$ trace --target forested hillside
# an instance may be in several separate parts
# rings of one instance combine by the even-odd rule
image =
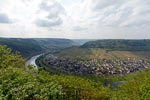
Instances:
[[[24,64],[24,60],[17,54],[11,53],[11,49],[8,49],[4,46],[0,46],[0,100],[150,100],[150,76],[149,78],[150,71],[148,70],[143,71],[145,72],[140,72],[133,74],[118,76],[107,76],[103,77],[103,76],[99,77],[93,76],[76,76],[67,74],[51,72],[51,73],[46,72],[40,68],[39,69],[35,69],[34,70],[32,66],[25,66]],[[113,84],[119,84],[119,83],[123,84],[118,87],[119,88],[115,88],[114,89]]]
[[[56,50],[71,46],[72,46],[73,43],[74,42],[68,39],[63,39],[47,38],[32,38],[28,39],[22,38],[0,38],[0,44],[5,45],[10,48],[14,51],[16,50],[20,52],[23,57],[27,57],[34,54],[43,52],[51,50]]]
[[[121,40],[117,39],[119,40],[115,39],[114,40],[108,39],[109,40],[105,39],[107,40],[103,40],[91,41],[86,43],[81,46],[81,48],[101,48],[110,50],[114,50],[129,51],[150,51],[150,40]]]

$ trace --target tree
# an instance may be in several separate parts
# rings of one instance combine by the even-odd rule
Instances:
[[[6,48],[6,46],[4,46],[0,45],[0,68],[6,68],[11,66],[12,67],[21,67],[25,65],[25,60],[20,56],[18,52],[13,53],[11,49],[10,48]]]

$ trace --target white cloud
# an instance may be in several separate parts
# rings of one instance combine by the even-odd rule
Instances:
[[[0,0],[0,7],[1,5],[0,12],[0,36],[5,36],[9,37],[13,36],[18,37],[53,37],[74,38],[150,38],[150,33],[148,33],[150,30],[149,25],[150,27],[150,0],[107,0],[68,0]],[[14,23],[9,24],[12,20]]]
[[[52,21],[41,19],[36,19],[35,24],[39,27],[52,27],[57,26],[62,24],[62,20],[60,19],[59,19]]]

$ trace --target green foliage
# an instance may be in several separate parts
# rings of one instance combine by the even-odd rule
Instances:
[[[62,100],[60,99],[63,95],[63,94],[61,90],[62,89],[61,85],[57,85],[59,84],[55,81],[53,81],[48,77],[50,77],[48,73],[42,71],[38,72],[39,71],[35,70],[29,66],[28,67],[24,66],[24,60],[17,54],[12,53],[11,50],[12,49],[7,49],[6,46],[1,46],[0,44],[0,100],[42,100],[40,99],[45,100],[51,99],[54,100]]]
[[[150,78],[149,76],[150,72],[149,70],[145,70],[145,71],[133,74],[118,76],[107,76],[103,77],[89,76],[77,76],[65,74],[53,74],[51,75],[47,72],[41,69],[36,70],[31,66],[25,66],[24,63],[23,59],[17,54],[11,53],[11,49],[8,49],[4,46],[0,46],[0,96],[0,100],[150,100]],[[119,81],[124,81],[120,87],[116,89],[115,89],[108,85],[107,87],[102,84],[102,82],[108,82],[111,86],[111,82],[121,82]]]
[[[15,52],[17,53],[12,53],[11,49],[7,48],[5,47],[7,46],[1,46],[0,44],[0,68],[6,68],[10,66],[13,67],[17,67],[15,66],[19,67],[23,66],[25,63],[21,56],[17,54],[19,53]]]
[[[120,85],[120,89],[119,87],[118,90],[113,93],[113,98],[111,99],[115,100],[119,100],[117,99],[122,100],[150,100],[150,76],[149,78],[150,71],[146,71],[136,74],[133,80],[126,81],[126,83],[121,86]]]
[[[59,76],[52,77],[57,80],[58,80],[61,85],[62,85],[63,89],[66,94],[65,96],[65,100],[100,100],[98,99],[107,100],[110,96],[110,92],[109,94],[110,89],[108,88],[103,87],[101,83],[99,82],[95,83],[97,82],[90,81],[92,80],[82,78],[78,76],[66,75],[60,75],[62,76],[57,77]]]
[[[1,69],[0,72],[0,83],[1,99],[8,100],[42,100],[46,100],[50,99],[53,100],[57,100],[57,99],[61,100],[61,96],[63,96],[62,89],[61,85],[57,85],[59,84],[55,81],[52,81],[49,75],[46,73],[45,72],[39,73],[38,72],[34,70],[26,71],[22,69],[14,68],[9,68],[5,69]]]
[[[100,83],[96,83],[87,79],[81,78],[77,76],[67,75],[51,75],[51,76],[46,72],[42,70],[37,70],[33,69],[29,66],[25,67],[27,66],[22,65],[22,68],[19,68],[18,65],[20,66],[20,62],[15,61],[17,63],[13,66],[12,67],[9,61],[7,62],[8,57],[7,59],[6,57],[5,68],[3,65],[0,69],[0,99],[5,100],[96,100],[101,99],[105,100],[109,98],[109,93],[108,95],[109,88],[104,88]],[[18,56],[13,54],[10,49],[6,49],[6,47],[2,46],[1,47],[1,52],[2,58],[5,56],[9,56],[9,55],[17,58]],[[1,66],[3,62],[0,62]],[[14,58],[9,58],[12,59]]]

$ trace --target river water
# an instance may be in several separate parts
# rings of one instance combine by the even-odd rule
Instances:
[[[37,67],[37,66],[35,62],[38,57],[44,54],[40,54],[32,57],[28,60],[27,59],[26,65],[33,65],[36,69]]]

